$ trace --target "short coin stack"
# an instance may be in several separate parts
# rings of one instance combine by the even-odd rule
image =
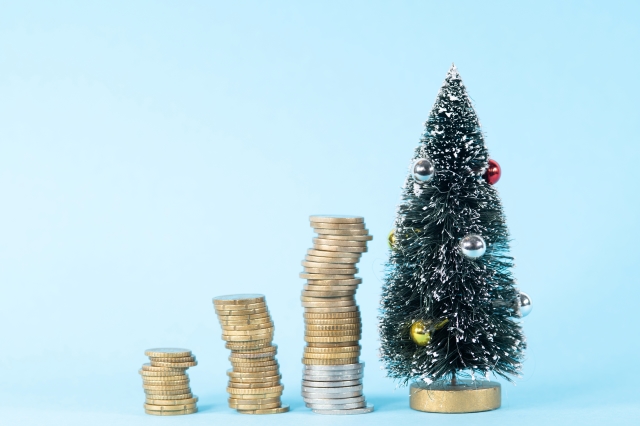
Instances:
[[[280,381],[281,377],[276,357],[277,346],[272,344],[274,326],[267,308],[264,295],[255,294],[240,294],[215,297],[212,301],[223,331],[222,339],[226,341],[226,348],[231,350],[230,360],[233,368],[227,372],[229,379],[227,390],[230,395],[229,406],[241,413],[250,414],[275,414],[289,411],[289,406],[282,406],[281,397],[284,388]]]
[[[301,298],[305,313],[305,339],[307,343],[302,361],[304,365],[302,388],[302,395],[307,407],[320,414],[359,414],[373,411],[373,406],[367,404],[363,395],[363,364],[359,363],[361,328],[360,313],[355,301],[355,291],[362,280],[353,276],[359,271],[355,266],[363,252],[367,252],[366,244],[371,238],[361,216],[310,216],[310,223],[319,237],[313,239],[314,247],[307,251],[307,255],[302,263],[304,270],[299,277],[307,279]]]
[[[150,363],[145,363],[139,371],[143,379],[143,386],[146,397],[144,407],[146,414],[164,416],[189,414],[197,412],[196,402],[198,398],[192,394],[189,383],[189,379],[186,373],[186,369],[197,364],[195,358],[189,349],[169,348],[154,348],[144,352],[150,359]]]

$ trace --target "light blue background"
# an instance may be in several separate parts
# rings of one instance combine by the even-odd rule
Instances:
[[[437,424],[627,424],[640,419],[640,398],[636,383],[639,357],[638,203],[640,6],[635,1],[277,2],[19,2],[0,3],[0,425],[258,424],[388,424],[392,421]],[[535,308],[523,325],[529,344],[523,379],[503,388],[503,407],[495,412],[465,415],[424,414],[408,409],[407,388],[396,389],[377,362],[377,310],[386,245],[407,166],[437,92],[452,61],[456,63],[482,121],[490,154],[501,164],[504,173],[498,185],[512,235],[520,288],[532,296]],[[378,411],[366,416],[331,418],[310,414],[299,395],[303,341],[300,264],[313,235],[306,219],[310,213],[362,214],[375,238],[359,266],[364,282],[357,293],[363,320],[363,358],[366,363],[365,394]],[[264,292],[274,319],[289,415],[244,417],[226,407],[226,369],[230,367],[210,300],[212,296],[241,292]],[[190,372],[194,392],[200,396],[200,414],[162,420],[144,415],[139,367],[145,360],[143,349],[160,346],[189,347],[200,361]]]

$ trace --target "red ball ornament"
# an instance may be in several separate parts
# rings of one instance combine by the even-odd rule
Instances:
[[[489,159],[488,163],[488,167],[483,175],[484,180],[491,185],[493,185],[498,182],[501,176],[501,169],[498,163],[494,159]]]

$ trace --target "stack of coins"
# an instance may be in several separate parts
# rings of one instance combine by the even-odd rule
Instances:
[[[362,279],[354,277],[358,270],[355,265],[366,250],[366,242],[372,239],[366,230],[363,217],[351,216],[310,216],[310,223],[319,237],[313,239],[314,247],[307,251],[307,255],[302,263],[304,270],[299,277],[307,279],[301,298],[305,313],[305,339],[307,343],[302,361],[304,365],[302,388],[302,395],[307,407],[320,414],[359,414],[373,411],[373,405],[367,405],[362,392],[363,364],[359,363],[361,330],[360,313],[355,301],[355,292]]]
[[[146,414],[163,416],[191,414],[197,412],[196,402],[198,398],[192,394],[189,384],[189,378],[186,372],[187,368],[197,365],[196,360],[189,349],[169,348],[154,348],[144,352],[150,359],[150,363],[145,363],[139,371],[143,379],[143,386],[146,397],[144,407]]]
[[[272,344],[274,326],[267,308],[264,295],[255,294],[241,294],[215,297],[213,301],[215,310],[222,328],[222,339],[226,341],[226,348],[231,350],[230,361],[233,368],[227,372],[229,379],[227,390],[230,395],[229,406],[241,413],[250,414],[275,414],[289,411],[289,406],[282,406],[281,397],[284,387],[280,381],[281,377],[276,359],[277,346]]]

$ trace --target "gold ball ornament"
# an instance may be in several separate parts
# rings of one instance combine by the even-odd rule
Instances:
[[[393,250],[393,247],[395,243],[395,229],[392,229],[388,235],[388,242],[389,248]]]
[[[430,331],[422,320],[420,320],[413,323],[410,330],[410,334],[411,338],[417,345],[422,346],[426,346],[431,340],[431,335]]]

